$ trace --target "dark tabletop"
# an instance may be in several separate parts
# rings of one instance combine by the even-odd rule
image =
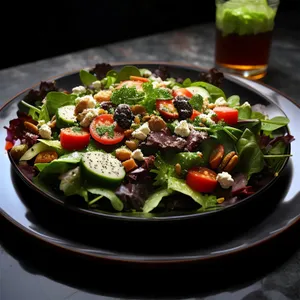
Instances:
[[[199,299],[211,300],[216,299],[284,299],[300,299],[300,253],[299,224],[297,224],[271,242],[251,250],[251,253],[215,263],[214,265],[205,265],[185,267],[171,267],[167,269],[149,268],[145,270],[128,265],[102,264],[84,260],[45,245],[28,236],[2,217],[0,230],[1,234],[0,263],[0,300],[58,300],[69,299],[76,300],[140,298]],[[182,62],[210,68],[214,63],[214,24],[202,24],[190,27],[85,50],[6,69],[0,70],[0,105],[22,90],[51,77],[103,62],[153,61]],[[284,93],[300,104],[300,43],[298,25],[293,21],[299,17],[296,12],[290,18],[290,27],[276,27],[272,48],[268,73],[263,81]]]

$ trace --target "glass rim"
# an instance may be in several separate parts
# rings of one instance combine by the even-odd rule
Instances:
[[[266,0],[268,5],[272,7],[273,6],[278,6],[280,4],[280,0]],[[231,0],[215,0],[215,4],[225,4],[223,3],[227,2]],[[250,2],[257,2],[260,0],[247,0]],[[232,0],[230,1],[234,1],[236,0]]]

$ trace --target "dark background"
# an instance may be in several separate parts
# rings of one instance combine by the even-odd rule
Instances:
[[[215,17],[215,0],[201,1],[162,1],[157,0],[147,1],[139,0],[115,1],[111,0],[105,1],[94,1],[90,0],[80,1],[60,1],[54,0],[52,1],[41,1],[36,4],[32,1],[24,1],[19,3],[14,1],[7,1],[2,12],[1,23],[1,56],[0,69],[5,68],[71,52],[137,37],[175,29],[207,22],[213,22]],[[281,0],[277,18],[277,28],[286,22],[285,13],[289,11],[298,11],[300,16],[300,0]],[[299,22],[295,19],[294,25],[299,27]]]

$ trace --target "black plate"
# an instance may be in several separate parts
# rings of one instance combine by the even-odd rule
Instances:
[[[232,209],[221,211],[209,218],[194,219],[186,218],[179,222],[170,222],[161,224],[161,222],[142,222],[138,225],[134,222],[125,222],[119,223],[120,219],[114,221],[96,218],[91,215],[68,209],[51,201],[40,192],[28,187],[28,182],[16,173],[4,151],[0,155],[1,166],[0,180],[1,184],[1,213],[9,220],[24,231],[35,237],[50,244],[85,256],[120,261],[144,263],[174,263],[206,260],[232,254],[253,247],[274,237],[287,229],[300,219],[300,193],[299,188],[300,168],[300,113],[300,109],[294,102],[284,95],[268,86],[231,75],[226,75],[225,92],[231,90],[247,99],[255,99],[259,102],[270,103],[271,114],[278,114],[278,106],[290,119],[289,129],[295,138],[291,146],[291,151],[294,155],[289,160],[280,177],[272,187],[263,191],[251,201],[246,201]],[[18,99],[24,94],[20,94],[1,109],[0,114],[2,128],[16,115]],[[188,77],[202,69],[195,66],[169,64],[171,69],[187,72]],[[73,87],[74,81],[70,82],[68,78],[77,78],[76,74],[61,78],[61,84],[70,85],[66,88]],[[6,130],[0,130],[0,147],[4,148]],[[153,250],[153,244],[158,246]]]
[[[20,177],[27,185],[35,190],[43,196],[53,201],[58,204],[78,212],[102,218],[115,220],[134,221],[152,222],[163,221],[181,221],[185,219],[195,219],[202,218],[218,214],[222,211],[232,209],[257,197],[260,197],[260,193],[269,188],[279,177],[289,158],[287,158],[280,172],[278,177],[271,178],[259,191],[236,203],[224,203],[220,210],[209,211],[200,213],[195,211],[184,212],[176,210],[172,212],[154,213],[137,213],[133,214],[124,212],[111,212],[88,209],[85,205],[84,201],[81,202],[83,205],[76,204],[72,201],[66,201],[64,196],[56,191],[44,190],[38,187],[23,174],[11,158],[11,162],[15,170]],[[276,116],[286,116],[284,112],[276,103],[276,102],[260,93],[259,91],[244,85],[235,77],[227,75],[223,83],[222,87],[226,95],[238,94],[243,101],[247,101],[253,105],[259,103],[265,105],[267,114],[271,117]],[[193,80],[197,80],[200,71],[207,71],[194,66],[186,67],[182,65],[177,65],[167,64],[172,77],[190,78]],[[57,78],[56,81],[57,86],[70,91],[73,87],[81,84],[80,78],[78,72],[74,72]],[[13,98],[1,111],[2,115],[9,111],[11,119],[16,116],[16,105],[26,94],[29,91],[27,90]],[[159,66],[155,63],[143,64],[139,63],[132,63],[140,68],[147,68],[153,71]],[[125,64],[114,64],[115,69],[119,69]],[[6,126],[10,118],[5,118]]]

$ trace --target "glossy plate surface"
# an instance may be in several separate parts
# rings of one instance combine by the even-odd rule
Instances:
[[[51,244],[78,253],[94,257],[123,261],[142,262],[173,263],[177,262],[209,259],[235,253],[239,251],[256,245],[273,237],[286,229],[300,219],[300,194],[299,190],[300,166],[300,136],[299,132],[300,124],[300,109],[294,102],[270,87],[261,84],[227,74],[224,87],[225,93],[241,95],[244,100],[253,103],[262,103],[268,105],[270,115],[286,114],[290,120],[289,128],[295,139],[290,147],[293,154],[276,183],[263,191],[251,201],[243,201],[241,205],[235,205],[235,209],[221,211],[209,218],[183,218],[181,222],[170,222],[166,223],[156,222],[142,222],[138,225],[132,222],[118,223],[125,219],[117,218],[112,222],[111,218],[101,219],[78,210],[71,210],[44,197],[42,192],[28,188],[28,184],[21,175],[16,173],[4,150],[0,154],[1,168],[0,178],[2,187],[1,194],[1,211],[4,216],[23,230],[38,238]],[[2,108],[0,112],[1,128],[8,124],[9,120],[16,116],[17,105],[22,93]],[[170,69],[192,78],[201,69],[195,66],[169,64]],[[70,88],[79,82],[77,73],[62,77],[58,82],[61,87]],[[0,146],[3,150],[6,130],[0,130]],[[148,246],[153,243],[153,238],[159,246],[154,252]]]
[[[256,193],[236,203],[223,203],[224,207],[219,210],[209,211],[200,213],[195,211],[186,212],[178,211],[159,213],[141,213],[111,212],[88,209],[85,205],[84,201],[81,202],[83,205],[69,201],[65,201],[65,198],[62,194],[52,190],[44,190],[38,187],[29,180],[18,168],[13,160],[11,159],[12,164],[17,173],[24,182],[44,197],[46,197],[55,203],[61,205],[77,212],[83,213],[88,215],[106,219],[130,221],[155,222],[160,221],[164,222],[173,221],[181,221],[185,219],[195,219],[209,217],[222,211],[227,211],[255,198],[260,196],[260,193],[264,190],[270,188],[273,183],[277,182],[278,177],[273,178]],[[270,118],[274,116],[286,116],[284,111],[273,101],[262,95],[256,90],[239,83],[235,78],[228,75],[223,82],[222,88],[227,96],[235,94],[240,95],[242,102],[247,101],[252,104],[262,104],[266,106],[266,111]],[[200,71],[206,71],[195,67],[187,67],[169,64],[168,68],[172,77],[190,78],[192,80],[197,80]],[[71,91],[72,87],[77,86],[81,84],[79,73],[75,72],[56,79],[56,85],[61,88]],[[11,118],[16,118],[17,103],[27,94],[28,90],[16,96],[7,106],[2,109],[2,114],[9,110]],[[158,64],[150,64],[132,63],[140,68],[147,68],[153,71],[158,68]],[[118,70],[125,64],[119,65],[115,64],[114,68]],[[8,125],[9,120],[7,117],[4,125]],[[289,159],[288,157],[284,165],[285,166]]]

